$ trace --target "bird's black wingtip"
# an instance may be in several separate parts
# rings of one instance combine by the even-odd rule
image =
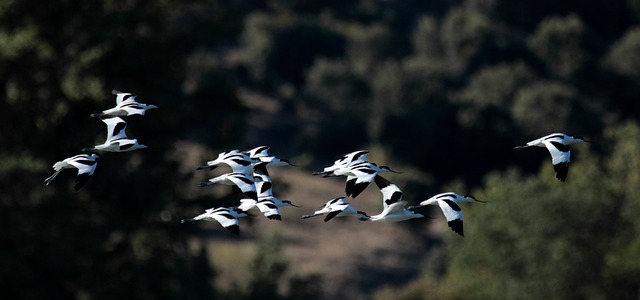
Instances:
[[[273,215],[266,217],[271,220],[276,220],[280,221],[282,220],[281,215],[277,214],[275,215]]]
[[[463,221],[459,219],[456,219],[448,222],[448,226],[455,232],[461,236],[464,236],[463,227]]]
[[[227,230],[236,235],[239,235],[239,229],[240,231],[239,225],[234,224],[225,228],[227,229]]]

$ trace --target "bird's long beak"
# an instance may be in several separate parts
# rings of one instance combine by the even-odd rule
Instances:
[[[299,208],[303,206],[292,204],[294,203],[289,204],[294,207],[295,207]]]
[[[312,217],[319,216],[317,215],[304,215],[300,218],[303,219],[307,219]]]
[[[485,203],[487,203],[487,201],[483,201],[475,199],[476,202]]]

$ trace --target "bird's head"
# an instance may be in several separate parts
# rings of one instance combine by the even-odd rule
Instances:
[[[486,201],[482,201],[477,199],[474,197],[470,195],[464,195],[463,198],[468,201],[471,202],[475,202],[473,201],[477,202],[486,203]]]
[[[301,207],[301,206],[293,204],[291,201],[287,200],[282,200],[283,206],[290,206],[297,207]]]
[[[380,169],[385,171],[399,174],[402,173],[391,169],[390,167],[386,166],[380,166]]]

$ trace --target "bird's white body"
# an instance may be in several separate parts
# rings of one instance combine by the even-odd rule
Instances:
[[[315,211],[312,215],[306,215],[301,217],[304,219],[326,214],[327,215],[324,220],[325,223],[335,217],[342,217],[351,216],[358,217],[362,221],[369,220],[369,216],[365,212],[359,211],[352,207],[349,203],[345,202],[345,197],[339,197],[331,200],[324,204],[320,209]]]
[[[99,155],[94,153],[90,154],[82,154],[67,158],[61,161],[55,163],[53,166],[55,173],[49,177],[44,180],[47,186],[62,170],[67,169],[74,168],[78,169],[78,171],[76,179],[76,183],[74,187],[75,191],[77,191],[84,186],[94,172],[97,166],[97,160],[99,159]]]
[[[110,109],[102,111],[102,114],[96,114],[92,115],[93,117],[116,116],[122,117],[135,115],[139,115],[144,116],[147,110],[153,109],[158,107],[155,105],[149,105],[137,102],[136,100],[136,96],[130,93],[126,93],[113,90],[112,94],[116,95],[116,106]]]
[[[230,150],[232,151],[224,152],[220,153],[216,159],[211,161],[208,161],[206,165],[197,167],[199,168],[196,169],[201,170],[207,168],[212,170],[221,165],[227,165],[231,168],[233,172],[239,173],[243,173],[249,175],[251,171],[251,167],[254,160],[252,159],[246,154],[237,150]]]
[[[417,218],[423,218],[424,215],[405,208],[408,202],[404,201],[399,201],[391,204],[384,208],[380,214],[371,216],[370,219],[372,221],[382,221],[395,222],[407,220]]]
[[[82,150],[89,151],[123,152],[133,151],[134,150],[147,148],[147,146],[139,143],[137,139],[132,139],[128,138],[125,131],[128,124],[120,117],[101,117],[100,120],[107,125],[107,137],[104,143],[99,145],[96,145],[92,148],[86,148]]]
[[[383,210],[380,214],[371,216],[371,221],[389,221],[393,222],[402,221],[415,218],[421,218],[425,217],[422,213],[405,208],[408,202],[402,200],[402,196],[403,194],[399,187],[386,179],[378,175],[376,175],[374,179],[377,186],[380,190],[383,196],[382,198]]]
[[[225,185],[232,186],[234,192],[242,192],[251,199],[258,200],[257,194],[255,186],[254,177],[240,172],[233,172],[229,173],[223,174],[200,183],[199,186],[202,187],[214,184],[221,184]]]
[[[560,181],[564,182],[566,179],[571,158],[570,157],[570,150],[567,145],[583,142],[591,143],[580,136],[571,136],[561,133],[554,133],[527,143],[523,146],[518,146],[514,148],[517,149],[534,146],[541,147],[546,147],[552,158],[552,162],[556,176]]]
[[[339,176],[343,175],[347,176],[345,191],[346,195],[354,198],[358,196],[374,179],[378,173],[387,172],[395,172],[385,166],[379,166],[373,163],[366,161],[357,161],[351,163],[345,167],[336,169],[333,172],[334,175]]]
[[[263,214],[266,217],[273,220],[281,220],[281,216],[278,207],[274,202],[269,199],[264,198],[258,201],[251,199],[240,199],[241,204],[237,208],[243,211],[248,211],[255,208],[259,209]]]
[[[268,166],[272,167],[289,166],[293,166],[288,160],[269,155],[268,150],[269,152],[270,146],[260,146],[249,150],[245,151],[246,154],[257,163],[262,162],[266,163]]]
[[[452,192],[441,193],[421,202],[420,206],[434,205],[437,204],[442,211],[451,229],[462,236],[464,236],[462,211],[458,203],[465,202],[471,202],[476,201],[481,202],[471,196],[462,196]]]
[[[333,165],[324,168],[322,172],[314,172],[313,175],[321,175],[324,177],[335,176],[334,171],[340,169],[346,168],[349,164],[356,162],[361,162],[366,161],[366,156],[367,158],[368,151],[364,150],[359,150],[353,152],[342,155],[337,157],[337,160],[334,161]]]
[[[183,219],[181,222],[204,220],[207,221],[216,221],[222,226],[226,229],[233,233],[237,235],[239,234],[239,225],[238,218],[243,217],[249,215],[244,212],[234,208],[220,207],[216,208],[208,209],[202,214],[190,219]]]

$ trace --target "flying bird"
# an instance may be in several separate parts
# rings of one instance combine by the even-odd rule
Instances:
[[[441,193],[421,202],[418,206],[409,208],[413,209],[430,205],[438,204],[444,215],[448,223],[448,226],[455,232],[464,237],[462,210],[458,204],[462,202],[485,202],[476,199],[472,196],[467,195],[463,196],[452,192]]]
[[[111,94],[116,95],[116,106],[110,109],[102,111],[102,113],[98,114],[91,114],[91,117],[96,117],[117,116],[122,117],[135,115],[139,115],[144,116],[147,110],[153,109],[158,107],[155,105],[149,105],[137,102],[136,100],[136,96],[130,93],[120,92],[114,89]]]
[[[288,206],[299,207],[288,200],[281,200],[273,196],[273,184],[266,167],[269,164],[266,162],[260,162],[255,165],[253,169],[254,173],[256,191],[258,194],[258,201],[269,201],[273,203],[278,207]]]
[[[238,218],[248,216],[247,213],[236,208],[219,207],[215,208],[207,209],[204,213],[193,218],[182,219],[181,222],[182,223],[201,220],[210,221],[216,221],[226,229],[236,235],[239,235],[239,225]]]
[[[360,161],[356,162],[353,162],[345,167],[332,171],[335,176],[346,175],[347,177],[345,188],[346,197],[347,196],[355,198],[368,186],[371,181],[373,181],[377,174],[383,172],[390,172],[399,173],[386,166],[379,166],[374,163],[366,161]]]
[[[257,201],[258,199],[253,176],[238,172],[234,172],[230,173],[227,173],[207,180],[199,183],[199,187],[203,187],[215,184],[221,184],[231,186],[234,193],[239,193],[241,192],[249,198]]]
[[[552,158],[552,162],[556,176],[561,182],[565,182],[568,172],[570,161],[570,150],[568,145],[581,142],[593,143],[590,141],[586,140],[582,137],[578,136],[571,136],[561,133],[554,133],[527,143],[523,146],[517,146],[513,149],[519,149],[533,146],[542,147],[546,147],[550,153]]]
[[[291,166],[295,166],[286,159],[282,159],[268,154],[269,146],[260,146],[243,152],[250,156],[250,158],[257,162],[266,162],[270,167]]]
[[[252,209],[256,208],[260,210],[266,218],[273,220],[281,220],[281,216],[278,207],[274,202],[269,199],[264,198],[258,201],[251,199],[240,199],[241,204],[237,208],[246,212]]]
[[[334,172],[335,170],[344,168],[351,163],[355,162],[359,162],[366,161],[366,157],[369,151],[363,150],[356,151],[338,156],[333,165],[324,168],[323,172],[315,172],[311,174],[316,175],[320,175],[324,177],[335,176]]]
[[[402,221],[415,218],[423,218],[426,216],[424,214],[420,213],[415,210],[411,208],[406,208],[407,201],[398,201],[391,204],[384,208],[380,214],[371,216],[370,219],[372,221],[389,221],[393,222]]]
[[[383,195],[383,211],[377,215],[371,216],[371,221],[402,221],[415,218],[424,218],[425,216],[422,212],[417,209],[411,208],[405,208],[407,204],[407,201],[402,200],[403,193],[397,186],[386,179],[376,174],[374,181]]]
[[[66,169],[77,168],[78,170],[77,174],[74,188],[76,192],[86,184],[95,170],[97,165],[97,160],[101,157],[96,153],[89,154],[82,154],[67,158],[61,161],[55,163],[53,166],[55,173],[49,177],[44,180],[45,184],[48,185],[62,170]]]
[[[363,211],[359,211],[352,207],[349,203],[345,202],[345,197],[340,197],[330,200],[321,207],[321,208],[310,215],[305,215],[301,217],[304,219],[326,214],[324,221],[325,223],[335,217],[340,217],[351,216],[358,217],[361,221],[365,221],[369,220],[369,216]]]
[[[243,174],[249,175],[250,173],[252,164],[254,160],[246,154],[237,150],[230,150],[232,151],[224,152],[220,153],[216,159],[208,162],[205,165],[197,167],[197,170],[209,169],[212,170],[216,168],[221,165],[228,165],[232,170],[234,172],[245,173]]]
[[[119,152],[125,152],[147,148],[147,146],[139,143],[137,139],[129,139],[126,134],[125,131],[127,124],[121,117],[101,117],[100,120],[107,125],[107,136],[106,140],[103,144],[94,146],[93,148],[85,148],[81,151],[91,152],[96,151]]]

